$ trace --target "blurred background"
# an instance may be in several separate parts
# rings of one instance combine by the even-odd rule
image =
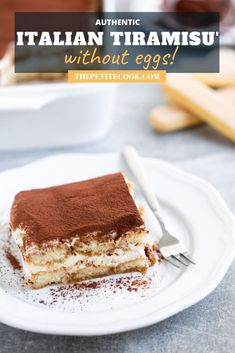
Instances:
[[[62,152],[90,152],[94,153],[119,151],[127,143],[133,144],[143,155],[157,157],[176,163],[186,161],[190,163],[199,158],[212,158],[211,163],[228,163],[234,152],[234,139],[223,134],[223,120],[217,129],[212,128],[208,119],[202,120],[196,111],[188,111],[185,106],[175,102],[173,96],[165,93],[160,85],[151,83],[111,84],[103,83],[85,84],[68,84],[63,74],[15,74],[13,41],[14,35],[14,12],[19,11],[211,11],[220,11],[221,23],[221,72],[217,74],[205,74],[194,77],[212,90],[220,93],[229,105],[235,106],[235,4],[234,0],[109,0],[57,0],[34,2],[30,0],[0,0],[0,58],[0,170],[17,166],[48,155]],[[228,174],[224,166],[223,175]],[[235,120],[235,116],[230,116],[231,121]],[[220,104],[219,110],[223,110],[223,105]]]
[[[185,109],[184,99],[180,102],[174,102],[174,96],[158,84],[134,83],[109,84],[105,83],[67,84],[65,74],[14,74],[14,12],[19,11],[191,11],[216,11],[220,12],[221,38],[220,74],[210,74],[194,75],[193,80],[197,79],[211,91],[219,93],[223,98],[223,102],[218,103],[221,112],[227,104],[231,107],[229,114],[231,121],[235,120],[234,110],[235,104],[235,0],[110,0],[42,0],[36,3],[29,0],[0,0],[0,21],[1,25],[0,40],[0,170],[15,167],[45,156],[65,152],[90,152],[94,153],[119,151],[126,143],[133,144],[143,155],[157,157],[177,164],[186,163],[190,165],[198,161],[202,168],[207,165],[199,161],[208,157],[210,162],[220,166],[222,175],[229,175],[230,162],[234,157],[234,131],[227,137],[223,132],[223,120],[216,128],[212,127],[206,113],[198,116],[198,110]],[[226,110],[220,120],[227,116]],[[202,107],[205,102],[201,96]],[[189,83],[188,91],[192,90]]]
[[[206,148],[213,151],[233,148],[230,138],[226,138],[221,132],[223,128],[215,130],[211,127],[206,115],[206,124],[198,117],[197,112],[189,111],[175,101],[171,94],[164,94],[160,85],[156,84],[98,84],[67,84],[67,75],[59,73],[43,74],[14,74],[14,13],[21,11],[143,11],[203,12],[215,11],[220,13],[221,42],[221,70],[220,74],[197,75],[197,79],[209,88],[217,91],[235,105],[235,50],[235,0],[74,0],[57,0],[34,2],[27,0],[0,0],[0,21],[1,25],[0,38],[0,151],[23,151],[27,154],[29,150],[37,151],[38,155],[43,155],[42,149],[68,148],[98,152],[109,150],[118,150],[128,141],[133,138],[133,143],[145,140],[145,146],[149,146],[154,154],[161,158],[166,159],[182,158],[182,149],[193,156]],[[22,61],[32,59],[23,56]],[[144,148],[141,142],[140,147]]]

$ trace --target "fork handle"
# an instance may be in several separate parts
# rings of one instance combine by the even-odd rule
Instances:
[[[133,175],[135,178],[149,206],[155,214],[156,216],[160,218],[159,211],[160,213],[160,207],[157,199],[154,192],[153,191],[148,180],[144,169],[140,158],[136,150],[131,146],[126,146],[123,150],[122,154],[124,158],[124,159]]]

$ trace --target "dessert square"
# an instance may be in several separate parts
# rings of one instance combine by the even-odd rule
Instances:
[[[133,198],[133,188],[131,183],[127,182],[121,173],[117,173],[84,181],[41,189],[23,191],[17,194],[12,206],[10,221],[11,233],[21,253],[23,266],[27,283],[33,288],[40,288],[53,283],[71,283],[87,279],[119,273],[124,273],[136,271],[145,273],[148,267],[154,263],[154,258],[149,245],[149,235],[139,211]]]

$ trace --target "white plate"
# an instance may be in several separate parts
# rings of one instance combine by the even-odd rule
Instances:
[[[185,173],[166,163],[155,159],[143,159],[144,165],[154,188],[162,205],[162,211],[170,230],[184,240],[191,254],[196,261],[196,265],[184,269],[178,270],[165,263],[156,266],[147,273],[148,287],[140,286],[137,292],[128,290],[123,284],[121,289],[116,287],[117,277],[108,278],[104,286],[94,289],[76,290],[72,292],[66,287],[62,293],[57,289],[61,286],[54,286],[36,291],[30,289],[23,285],[20,272],[12,270],[3,253],[5,231],[2,225],[1,231],[0,296],[0,320],[4,323],[19,328],[42,333],[80,335],[100,335],[121,332],[143,327],[160,321],[194,304],[206,296],[218,285],[232,261],[235,253],[234,218],[218,193],[214,188],[198,178]],[[8,214],[15,193],[21,190],[80,180],[124,169],[118,155],[92,155],[82,154],[80,155],[63,155],[45,159],[27,166],[6,172],[0,175],[0,216],[4,224],[4,214]],[[150,228],[151,236],[156,237],[159,231],[158,225],[145,204],[146,212],[146,224]],[[121,281],[126,281],[126,276],[119,276]],[[139,202],[144,203],[143,199],[137,194]],[[129,278],[127,282],[134,280]]]

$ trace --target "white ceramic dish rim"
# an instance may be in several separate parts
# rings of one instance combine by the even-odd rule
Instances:
[[[154,164],[157,163],[159,168],[178,179],[184,180],[184,182],[204,193],[218,213],[220,214],[226,224],[227,228],[226,236],[229,237],[229,248],[225,255],[221,264],[219,272],[215,273],[205,285],[192,293],[189,291],[174,304],[174,308],[167,306],[157,313],[157,317],[153,314],[139,318],[137,323],[127,321],[123,325],[123,321],[116,321],[115,325],[111,326],[109,330],[104,330],[98,327],[94,328],[88,332],[79,328],[69,326],[65,328],[64,326],[59,324],[55,327],[50,326],[45,322],[43,328],[41,322],[26,322],[20,318],[10,317],[8,312],[4,308],[3,302],[10,301],[15,313],[17,310],[17,304],[21,306],[21,301],[8,295],[0,288],[0,299],[1,297],[0,307],[3,306],[0,311],[0,320],[6,324],[17,328],[40,333],[67,335],[93,336],[110,334],[128,331],[148,326],[154,324],[167,318],[195,304],[204,298],[212,292],[220,282],[234,259],[235,253],[235,221],[234,217],[219,194],[214,187],[200,178],[180,170],[166,162],[157,159],[149,158],[145,158],[146,162]],[[116,157],[116,154],[107,154],[103,155],[99,155],[99,157],[105,156]],[[23,303],[30,310],[31,304]],[[38,309],[42,315],[45,309]],[[85,157],[85,153],[79,155]],[[75,314],[67,314],[70,315],[77,315]],[[98,156],[94,154],[93,157]]]
[[[77,97],[80,97],[98,92],[106,92],[111,90],[115,91],[116,83],[74,83],[72,84],[67,82],[49,83],[40,83],[36,82],[32,84],[22,84],[15,86],[0,87],[0,97],[2,100],[0,103],[0,112],[9,112],[32,111],[40,110],[47,105],[55,102],[62,99],[71,98],[77,99]],[[11,103],[14,97],[14,104]],[[29,96],[32,99],[28,99]]]

